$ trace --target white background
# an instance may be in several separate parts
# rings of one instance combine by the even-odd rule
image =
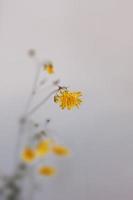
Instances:
[[[55,161],[56,166],[59,170],[59,174],[55,178],[48,180],[44,180],[44,188],[42,192],[37,195],[36,199],[61,200],[89,200],[131,200],[133,197],[133,128],[132,122],[133,116],[133,22],[133,2],[129,0],[38,0],[0,0],[0,170],[10,174],[13,167],[13,155],[17,132],[17,121],[22,112],[31,87],[32,82],[35,71],[35,66],[26,55],[28,48],[35,48],[41,59],[52,59],[56,67],[57,74],[56,76],[61,78],[63,83],[69,86],[73,90],[81,90],[84,94],[84,102],[80,109],[69,112],[67,111],[62,111],[50,100],[48,104],[39,111],[35,116],[38,121],[43,118],[52,116],[53,121],[51,126],[54,136],[72,149],[72,158]]]

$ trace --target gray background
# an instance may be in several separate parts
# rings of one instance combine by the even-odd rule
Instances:
[[[38,120],[52,115],[53,121],[51,125],[52,134],[61,141],[72,149],[72,158],[55,161],[55,163],[58,167],[59,173],[55,178],[48,180],[44,180],[44,189],[35,199],[64,200],[71,199],[82,200],[131,200],[133,196],[133,127],[132,123],[133,113],[133,41],[133,27],[132,23],[133,15],[133,1],[129,0],[40,0],[1,0],[0,3],[0,170],[10,174],[13,168],[13,155],[15,142],[17,134],[17,121],[23,110],[32,82],[35,71],[35,66],[28,58],[26,54],[27,50],[32,47],[36,49],[41,59],[52,59],[55,64],[57,72],[57,77],[61,77],[63,83],[70,86],[74,90],[82,90],[84,94],[84,103],[79,110],[75,110],[70,112],[62,111],[51,101],[37,113],[35,117]]]

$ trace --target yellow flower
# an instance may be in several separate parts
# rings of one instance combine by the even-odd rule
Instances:
[[[44,166],[40,167],[38,171],[40,175],[45,176],[52,176],[56,174],[56,169],[54,167],[50,166]]]
[[[39,141],[41,142],[37,145],[36,150],[36,155],[41,157],[44,156],[50,152],[50,148],[51,140],[49,139],[45,140]]]
[[[55,145],[52,150],[54,154],[56,154],[58,156],[68,156],[70,154],[70,150],[66,147],[59,145]]]
[[[55,70],[53,64],[52,63],[48,63],[44,65],[44,70],[49,74],[53,74]]]
[[[30,163],[34,161],[36,157],[36,154],[34,150],[28,147],[26,147],[22,153],[22,157],[23,161],[28,162],[26,163]]]
[[[54,96],[54,102],[59,104],[59,105],[62,109],[66,109],[65,108],[69,110],[73,109],[75,107],[79,108],[80,105],[82,101],[81,98],[82,95],[81,92],[73,92],[69,91],[66,89],[60,89],[58,93]]]

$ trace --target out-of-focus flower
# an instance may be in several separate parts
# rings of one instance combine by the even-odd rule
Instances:
[[[52,63],[46,63],[44,66],[44,70],[49,74],[53,74],[55,71],[54,67]]]
[[[69,110],[73,109],[75,107],[79,108],[80,105],[82,101],[81,98],[82,95],[81,92],[75,92],[69,91],[66,89],[60,89],[54,97],[54,102],[59,104],[59,105],[62,109],[66,109],[65,108]]]
[[[31,49],[28,51],[28,55],[31,57],[34,57],[36,53],[37,52],[33,49]]]
[[[50,149],[51,144],[51,140],[49,139],[44,140],[40,141],[36,148],[36,155],[41,157],[44,156],[49,153],[51,148]]]
[[[36,152],[32,149],[28,147],[27,147],[23,150],[22,155],[22,157],[23,161],[29,163],[33,162],[36,158]]]
[[[56,170],[55,167],[49,166],[44,166],[40,167],[38,171],[40,175],[45,176],[52,176],[56,174]]]
[[[52,150],[55,155],[60,156],[66,156],[70,155],[70,150],[66,147],[59,145],[55,145]]]

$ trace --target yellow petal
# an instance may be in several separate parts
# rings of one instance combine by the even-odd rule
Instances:
[[[51,148],[50,149],[51,144],[51,140],[47,140],[49,139],[45,140],[39,141],[41,142],[37,145],[36,150],[36,152],[37,156],[41,156],[40,157],[44,156],[50,152]]]
[[[33,162],[36,158],[36,154],[34,150],[28,147],[26,147],[22,153],[22,157],[23,161],[29,163]]]
[[[52,176],[56,174],[56,169],[54,167],[50,166],[44,166],[40,167],[38,171],[40,175],[45,176]]]
[[[55,145],[52,150],[53,150],[53,153],[58,156],[66,156],[70,155],[70,150],[66,147],[59,145]]]

